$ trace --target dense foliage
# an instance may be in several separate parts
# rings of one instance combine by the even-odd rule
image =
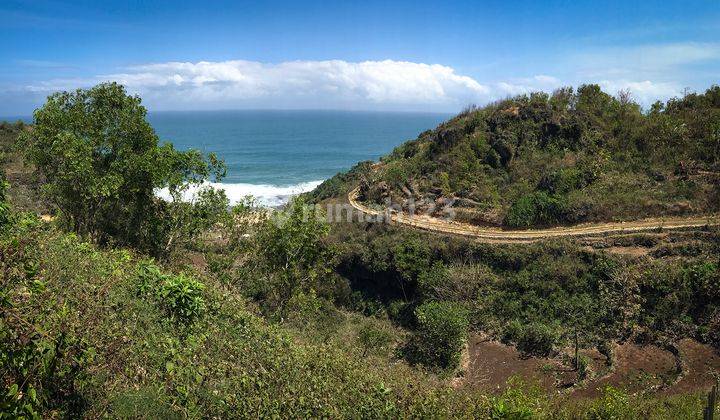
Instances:
[[[602,252],[602,247],[587,249],[570,242],[551,242],[528,245],[477,244],[456,238],[446,238],[379,226],[351,231],[346,227],[333,233],[337,241],[344,242],[339,269],[357,290],[353,296],[340,296],[339,303],[371,314],[384,313],[401,324],[413,327],[415,307],[428,302],[454,302],[468,309],[471,329],[490,333],[529,354],[550,355],[567,346],[596,347],[604,351],[607,342],[633,337],[645,342],[668,343],[688,336],[720,348],[716,331],[720,321],[720,233],[716,231],[679,234],[668,244],[662,244],[654,235],[637,235],[618,240],[621,245],[641,247],[648,250],[649,257],[639,259]],[[405,266],[408,250],[423,257],[421,274],[409,276]]]
[[[464,307],[452,302],[429,302],[419,306],[415,310],[416,324],[417,322],[416,332],[409,344],[407,350],[411,361],[422,363],[428,366],[439,367],[445,369],[453,369],[458,367],[460,360],[460,354],[467,336],[468,316]]]
[[[535,93],[500,101],[482,108],[471,108],[433,130],[422,133],[419,137],[398,147],[374,168],[341,175],[328,181],[318,199],[327,196],[326,190],[347,191],[347,185],[360,184],[363,199],[380,203],[390,199],[395,203],[422,211],[429,209],[439,212],[449,203],[453,203],[457,217],[464,221],[522,227],[709,212],[720,211],[720,87],[714,86],[702,94],[689,94],[682,98],[655,104],[644,113],[626,91],[612,97],[595,85],[582,85],[575,91],[566,87],[551,94]]]
[[[421,372],[376,358],[366,359],[344,348],[342,340],[311,344],[294,339],[292,331],[253,315],[247,302],[235,291],[211,277],[203,277],[204,288],[199,286],[201,273],[171,273],[125,250],[102,250],[72,234],[60,232],[29,215],[15,215],[12,228],[0,236],[0,362],[0,380],[4,386],[0,399],[0,413],[9,418],[71,417],[171,418],[226,417],[338,417],[387,418],[412,417],[475,418],[685,418],[699,412],[704,401],[699,395],[670,398],[633,397],[611,388],[597,401],[554,401],[537,390],[515,383],[495,397],[467,389],[455,389]],[[442,338],[444,333],[436,327],[449,324],[435,314],[443,305],[428,304],[417,312],[431,338]],[[371,346],[388,344],[382,333],[372,332],[365,340]],[[193,313],[192,321],[178,323],[176,308],[189,308],[179,314]]]
[[[179,152],[169,143],[160,145],[157,135],[145,119],[146,113],[139,97],[127,95],[123,86],[113,83],[99,85],[89,89],[57,93],[49,97],[45,105],[35,112],[33,128],[23,133],[29,161],[35,165],[46,180],[45,193],[60,212],[64,220],[76,234],[87,235],[96,242],[105,243],[112,241],[120,244],[131,245],[157,253],[168,250],[176,235],[175,230],[193,225],[187,218],[179,221],[171,220],[178,211],[155,199],[155,191],[161,188],[168,188],[178,208],[187,207],[178,200],[189,185],[200,185],[212,176],[220,177],[224,172],[224,166],[212,154],[207,160],[197,151]],[[207,195],[199,198],[209,198],[217,203],[216,195]]]

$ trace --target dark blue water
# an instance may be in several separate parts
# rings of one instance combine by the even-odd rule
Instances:
[[[291,194],[307,191],[338,172],[348,169],[359,161],[377,159],[405,141],[416,138],[419,133],[436,126],[450,116],[445,114],[382,112],[319,111],[263,111],[215,111],[151,112],[148,119],[162,140],[173,142],[178,149],[196,148],[204,152],[214,152],[227,163],[228,174],[222,183],[231,199],[238,199],[247,194],[255,195],[261,202],[272,205],[281,203]],[[30,118],[21,118],[29,122]]]
[[[229,196],[235,198],[250,193],[270,204],[275,204],[291,193],[305,191],[340,171],[346,170],[359,161],[375,160],[406,140],[414,139],[420,133],[437,125],[449,117],[444,114],[329,111],[222,111],[194,112],[157,112],[149,114],[149,120],[162,140],[171,141],[180,149],[195,148],[205,152],[214,152],[225,161],[228,167],[228,176],[223,181]]]

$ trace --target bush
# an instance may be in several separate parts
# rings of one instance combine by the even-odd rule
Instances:
[[[138,265],[137,274],[137,291],[139,295],[153,300],[160,306],[164,308],[172,319],[188,325],[203,314],[205,303],[202,294],[205,285],[197,280],[184,274],[176,275],[163,274],[158,266],[148,262],[143,262]]]
[[[602,397],[593,402],[587,414],[587,418],[593,420],[618,419],[633,419],[639,417],[634,410],[629,397],[626,393],[612,387],[607,387],[604,391]]]
[[[450,272],[441,262],[435,262],[430,269],[419,274],[417,282],[417,293],[421,300],[434,300],[432,299],[443,300],[443,295],[442,290],[445,285],[449,283]]]
[[[552,172],[544,176],[540,181],[538,185],[538,188],[551,194],[567,194],[575,190],[580,189],[588,185],[592,180],[592,173],[575,168],[563,168]]]
[[[9,208],[6,195],[9,185],[2,176],[0,173],[0,229],[7,225],[9,221]]]
[[[417,238],[411,238],[401,242],[394,246],[392,250],[394,267],[400,278],[398,279],[404,300],[412,295],[416,288],[418,276],[429,269],[431,258],[431,250],[427,243]]]
[[[363,356],[366,356],[370,352],[376,352],[384,350],[392,343],[393,337],[392,332],[387,328],[377,323],[369,322],[363,325],[358,332],[358,339],[363,349]]]
[[[196,279],[181,274],[176,276],[166,276],[158,291],[158,296],[161,303],[171,315],[171,317],[185,323],[190,323],[201,315],[204,310],[205,306],[204,300],[202,296],[204,285]]]
[[[464,307],[450,302],[429,302],[416,308],[415,313],[417,329],[408,346],[407,351],[411,363],[419,363],[431,367],[435,367],[443,369],[455,369],[459,364],[462,348],[466,339],[468,324],[468,312]]]
[[[514,342],[519,350],[528,354],[533,354],[541,356],[548,356],[553,350],[555,344],[560,338],[560,329],[555,326],[538,323],[532,323],[526,324],[514,319],[505,329],[503,339],[506,341]]]
[[[542,390],[536,386],[533,386],[523,383],[521,379],[517,377],[512,377],[508,379],[508,388],[500,395],[491,398],[487,418],[494,420],[504,420],[508,419],[517,420],[528,420],[538,418],[537,413],[542,412]]]
[[[562,196],[555,194],[549,194],[543,191],[537,191],[523,196],[511,206],[505,218],[504,222],[507,226],[514,227],[530,227],[536,225],[547,225],[560,222],[564,219],[564,213],[567,207],[566,199]]]

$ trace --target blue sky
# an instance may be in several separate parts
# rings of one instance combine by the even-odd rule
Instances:
[[[685,89],[702,90],[720,81],[720,1],[608,1],[597,4],[581,1],[510,2],[506,1],[400,1],[252,2],[180,1],[0,1],[0,115],[26,115],[43,102],[45,96],[54,91],[84,87],[106,80],[117,80],[142,97],[150,110],[181,109],[301,108],[456,111],[470,103],[480,104],[510,95],[590,82],[599,83],[611,93],[627,88],[642,104],[678,95]]]

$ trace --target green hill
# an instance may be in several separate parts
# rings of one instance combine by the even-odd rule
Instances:
[[[714,85],[703,94],[689,94],[682,98],[654,104],[646,112],[624,92],[613,98],[595,85],[584,85],[576,89],[561,89],[552,94],[536,93],[511,98],[480,108],[471,107],[454,118],[398,147],[374,168],[364,164],[321,185],[315,193],[317,199],[348,190],[341,186],[349,181],[361,184],[361,198],[375,203],[404,203],[410,198],[420,212],[433,207],[437,211],[452,203],[459,220],[473,223],[522,227],[579,223],[583,222],[636,219],[644,217],[712,213],[720,210],[720,87]]]

